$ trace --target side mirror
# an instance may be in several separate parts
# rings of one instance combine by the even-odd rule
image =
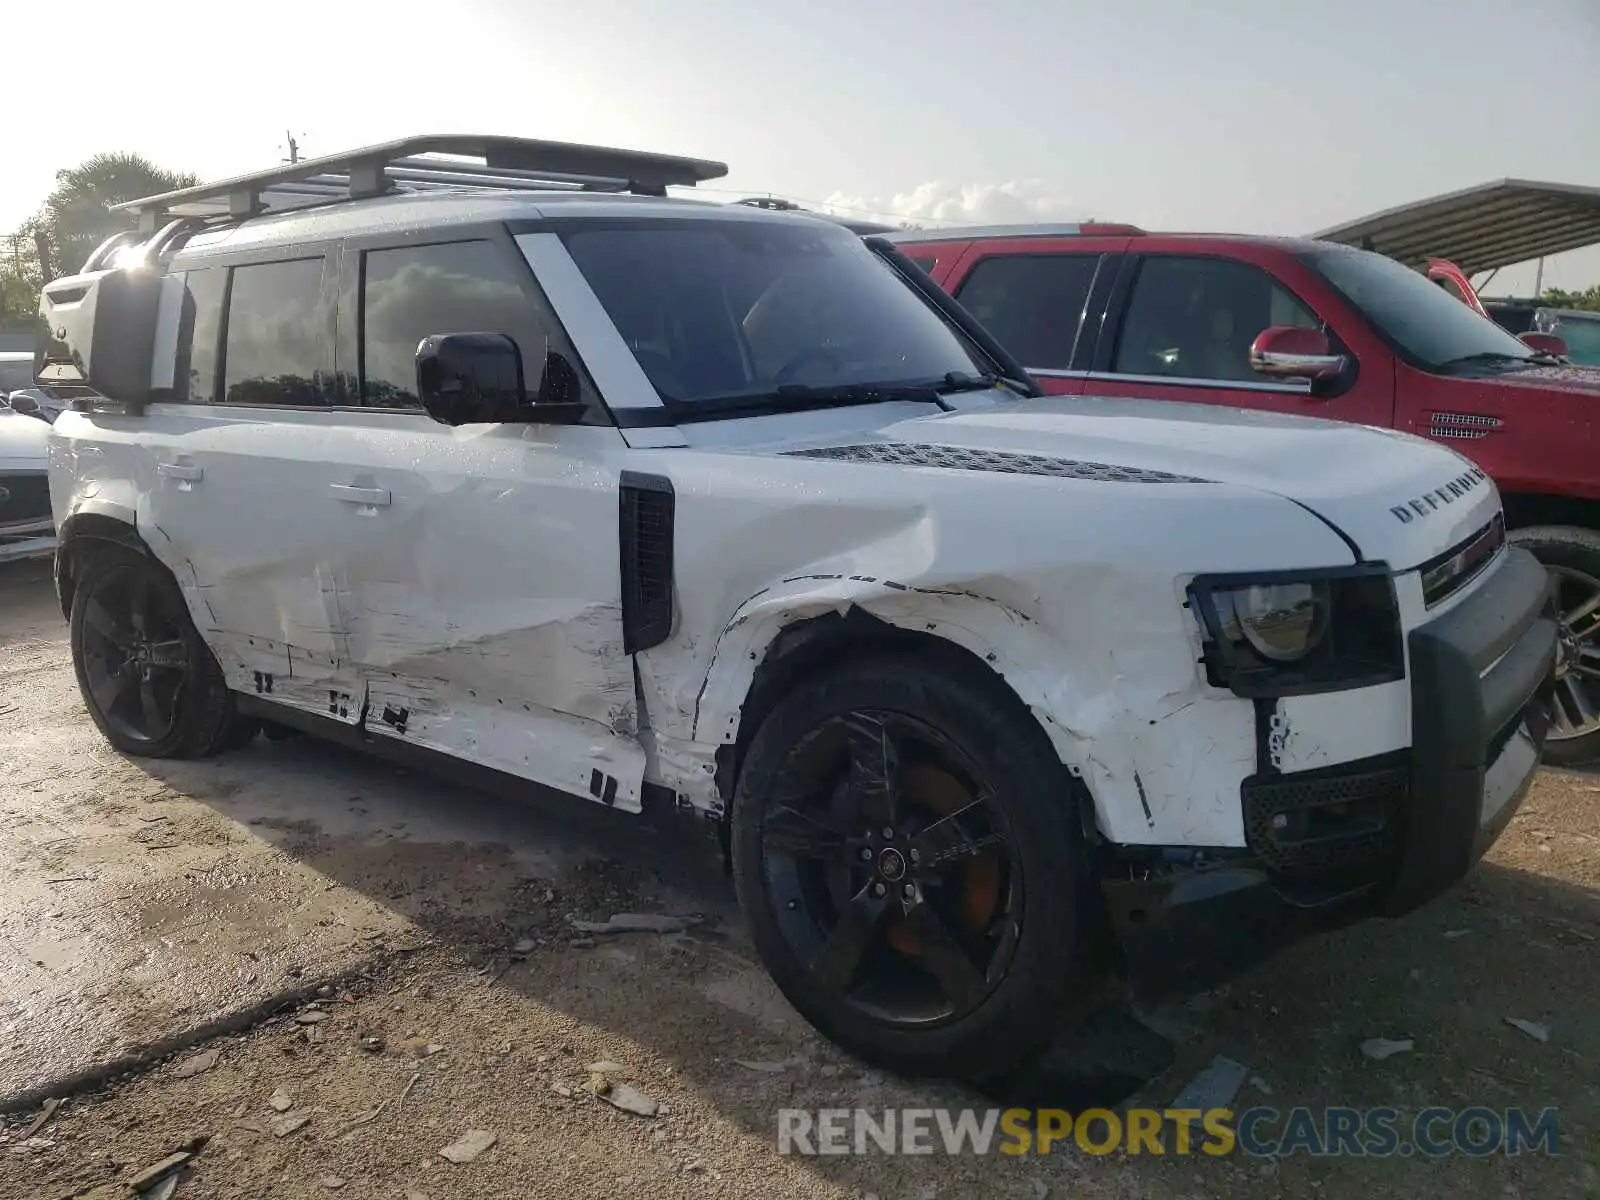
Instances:
[[[1314,382],[1335,379],[1346,367],[1346,356],[1334,353],[1325,334],[1319,331],[1289,326],[1274,326],[1263,331],[1252,343],[1249,354],[1250,365],[1257,373],[1275,378],[1304,379]]]
[[[40,416],[39,406],[36,400],[22,392],[18,392],[8,398],[9,405],[13,411],[19,414],[31,416]]]
[[[1555,334],[1531,331],[1519,335],[1521,341],[1531,349],[1561,358],[1568,357],[1569,349],[1564,339]]]
[[[587,407],[580,401],[570,399],[566,388],[552,387],[552,367],[547,363],[538,399],[530,400],[526,387],[521,352],[515,340],[500,333],[458,333],[429,336],[419,344],[416,354],[417,393],[425,410],[436,420],[448,425],[523,422],[575,424],[584,416]],[[548,359],[559,361],[566,371],[575,373],[560,355],[552,353]],[[557,393],[546,400],[546,393]]]

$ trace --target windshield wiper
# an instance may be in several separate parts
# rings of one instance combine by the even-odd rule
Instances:
[[[669,407],[706,419],[712,416],[741,417],[896,401],[934,404],[943,410],[948,410],[935,384],[905,383],[861,383],[845,385],[825,386],[784,384],[767,391],[718,395],[686,401],[674,399],[668,401]]]
[[[831,386],[787,384],[778,386],[772,394],[776,399],[809,403],[870,403],[897,401],[936,404],[942,409],[949,410],[939,394],[943,389],[934,386],[910,383],[863,383]]]
[[[1441,369],[1459,366],[1468,366],[1477,364],[1500,363],[1524,364],[1528,362],[1546,360],[1554,362],[1560,361],[1544,351],[1532,351],[1526,356],[1513,355],[1505,352],[1490,351],[1471,354],[1448,360],[1440,364]]]
[[[1020,395],[1031,398],[1033,393],[1023,382],[992,372],[985,372],[975,375],[953,371],[946,374],[938,390],[942,393],[951,393],[987,390],[998,387],[1004,388]]]

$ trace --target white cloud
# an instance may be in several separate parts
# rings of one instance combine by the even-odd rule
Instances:
[[[829,196],[823,206],[839,215],[872,216],[885,221],[896,218],[913,222],[1005,224],[1052,220],[1059,221],[1083,220],[1089,215],[1077,204],[1046,189],[1039,181],[1026,180],[997,183],[952,184],[933,181],[921,183],[911,190],[888,196],[857,196],[836,192]]]

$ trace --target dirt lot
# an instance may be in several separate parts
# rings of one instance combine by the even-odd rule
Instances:
[[[0,568],[0,854],[7,866],[0,923],[0,1197],[128,1196],[136,1174],[186,1145],[194,1154],[145,1194],[157,1197],[881,1197],[1324,1197],[1600,1197],[1600,775],[1547,773],[1491,857],[1458,890],[1417,914],[1304,944],[1228,988],[1140,1014],[1172,1042],[1134,1101],[1164,1106],[1219,1053],[1249,1067],[1234,1105],[1558,1109],[1560,1154],[1420,1159],[1091,1156],[1065,1145],[1049,1156],[779,1156],[778,1109],[994,1107],[960,1086],[884,1078],[818,1039],[766,982],[742,933],[729,888],[690,831],[658,831],[583,805],[522,810],[311,741],[265,742],[211,762],[149,764],[121,758],[105,747],[81,709],[45,565]],[[689,918],[683,930],[582,938],[570,921],[638,911]],[[1035,1102],[1083,1105],[1082,1078],[1044,1074]],[[494,1135],[494,1144],[458,1163],[439,1153],[472,1129]],[[1369,1038],[1412,1039],[1413,1050],[1374,1062],[1359,1050]],[[653,1117],[622,1110],[588,1089],[627,1105],[635,1091],[658,1106]],[[1507,1023],[1507,1017],[1537,1023],[1545,1041]]]

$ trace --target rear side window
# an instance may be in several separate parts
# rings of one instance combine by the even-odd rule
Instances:
[[[230,404],[308,406],[325,403],[317,378],[326,361],[321,299],[322,258],[315,258],[236,267],[232,272],[227,318],[224,396]]]
[[[1140,266],[1112,368],[1122,374],[1239,382],[1264,382],[1249,364],[1249,347],[1262,332],[1275,324],[1321,330],[1321,322],[1298,299],[1263,270],[1251,264],[1221,258],[1163,256],[1146,258]]]
[[[931,255],[908,254],[907,257],[926,274],[931,275],[937,266],[938,257]]]
[[[969,273],[956,298],[1028,369],[1065,370],[1070,366],[1081,318],[1102,257],[1092,254],[996,256],[985,258]]]
[[[180,319],[176,366],[172,400],[202,404],[216,401],[218,357],[228,270],[222,266],[187,271],[184,276],[184,294]]]
[[[362,396],[364,405],[410,409],[421,405],[416,392],[415,357],[419,342],[432,335],[471,332],[497,332],[513,337],[521,351],[525,381],[530,395],[542,390],[551,352],[560,352],[570,367],[576,359],[557,342],[556,321],[527,289],[525,269],[493,242],[479,240],[367,252],[363,259]],[[559,371],[563,388],[576,386],[574,371]],[[582,394],[563,393],[563,399],[579,400]]]

